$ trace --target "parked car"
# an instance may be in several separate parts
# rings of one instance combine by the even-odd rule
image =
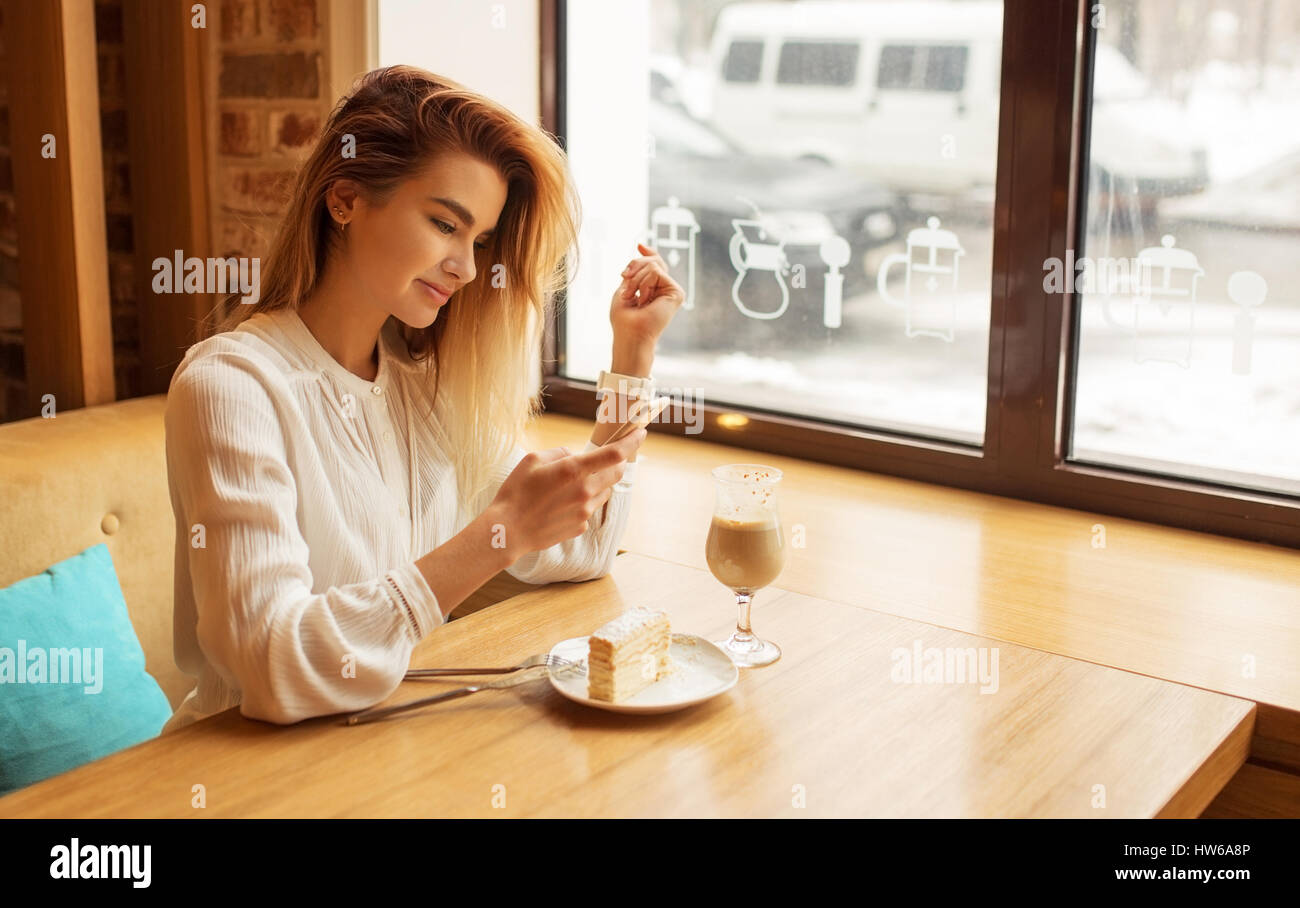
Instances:
[[[842,298],[868,288],[861,260],[867,252],[896,238],[900,229],[898,198],[883,186],[832,165],[747,153],[712,127],[680,107],[651,99],[649,127],[653,142],[649,178],[651,223],[646,239],[663,253],[688,293],[688,306],[678,313],[660,343],[666,348],[731,348],[751,337],[771,337],[775,325],[791,341],[824,340],[834,332],[834,290],[827,304],[827,272],[843,275]],[[783,254],[785,269],[771,268]],[[674,256],[674,235],[682,245]]]

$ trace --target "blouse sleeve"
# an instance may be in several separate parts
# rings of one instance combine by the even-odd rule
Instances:
[[[375,577],[314,593],[307,546],[296,520],[298,489],[287,462],[285,435],[276,409],[288,406],[289,389],[281,377],[240,352],[218,351],[181,366],[169,389],[165,413],[166,458],[174,513],[187,534],[178,534],[178,558],[188,563],[190,590],[177,590],[177,621],[191,620],[204,657],[241,696],[241,713],[247,717],[286,724],[321,715],[366,708],[386,698],[401,682],[416,642],[445,620],[434,594],[413,560]]]
[[[613,487],[603,522],[600,509],[591,517],[587,532],[522,556],[506,570],[511,576],[523,582],[538,585],[558,581],[585,581],[605,576],[610,570],[629,517],[633,486],[638,460],[625,463],[624,475]],[[490,491],[484,500],[491,500],[505,480],[527,453],[522,447],[516,447],[504,465],[498,469]],[[583,452],[594,450],[597,446],[589,441]]]

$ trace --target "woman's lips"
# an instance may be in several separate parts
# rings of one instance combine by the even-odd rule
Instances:
[[[446,303],[449,298],[449,294],[444,291],[440,290],[435,286],[418,278],[417,281],[434,300],[440,304]]]

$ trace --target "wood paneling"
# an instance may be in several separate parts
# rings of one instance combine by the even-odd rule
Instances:
[[[185,256],[205,259],[213,254],[209,227],[205,61],[209,29],[192,26],[190,3],[159,4],[150,0],[123,0],[123,15],[135,254],[135,273],[140,332],[141,379],[143,394],[166,392],[173,372],[189,345],[197,339],[196,324],[209,312],[216,298],[210,293],[156,293],[153,288],[155,258],[173,259],[177,249]]]
[[[1246,762],[1201,815],[1202,818],[1233,819],[1259,818],[1264,819],[1300,819],[1300,776],[1282,772],[1251,762]]]
[[[46,395],[53,395],[58,410],[108,403],[116,399],[108,278],[94,7],[92,0],[50,0],[31,2],[4,2],[5,51],[8,66],[10,123],[29,416],[41,415]]]

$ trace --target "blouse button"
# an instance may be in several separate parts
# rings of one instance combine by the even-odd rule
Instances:
[[[393,437],[391,431],[385,430],[383,434],[385,441],[391,441]]]
[[[383,394],[383,390],[382,386],[376,385],[372,387],[372,394],[376,396],[380,396]]]

